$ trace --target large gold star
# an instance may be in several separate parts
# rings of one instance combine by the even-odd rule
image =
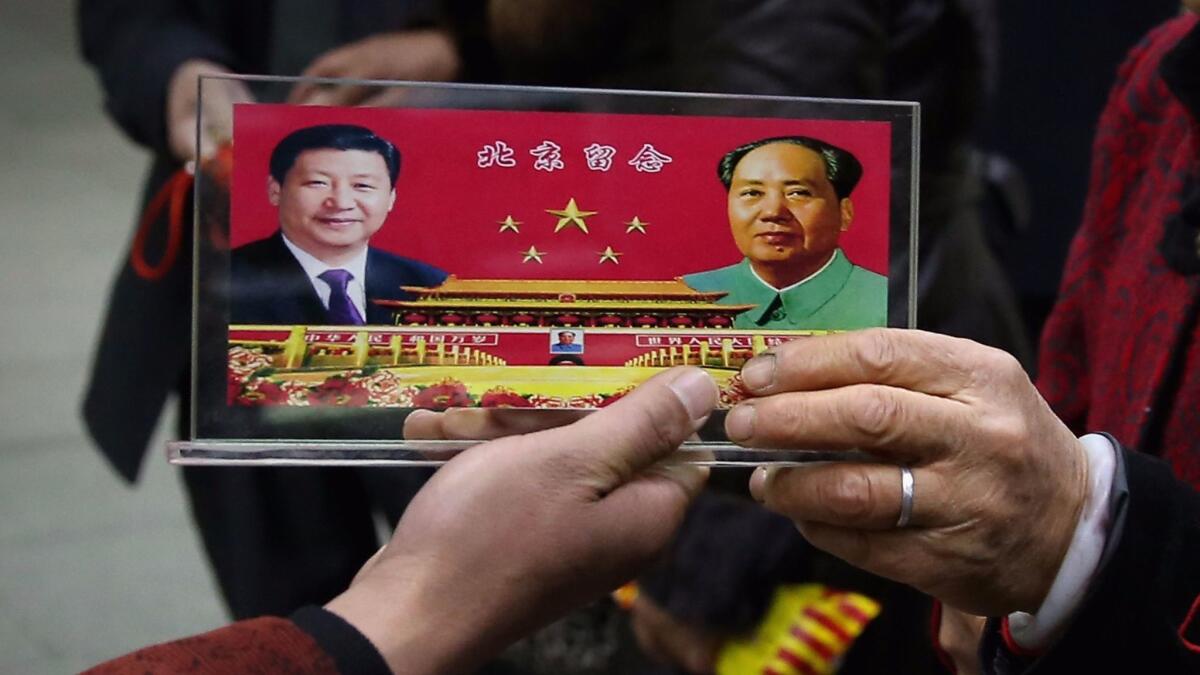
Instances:
[[[614,264],[619,264],[619,257],[624,254],[622,253],[614,251],[611,246],[607,246],[605,250],[599,253],[600,257],[599,264],[602,264],[607,261],[610,261]]]
[[[630,233],[637,231],[646,234],[645,226],[651,224],[647,222],[641,221],[637,215],[632,220],[625,223],[627,227],[626,233]]]
[[[524,257],[522,264],[529,262],[530,260],[534,260],[539,264],[544,264],[540,256],[546,255],[546,252],[541,252],[536,249],[536,246],[531,246],[527,251],[523,252]]]
[[[517,227],[523,223],[520,221],[515,221],[510,213],[503,221],[497,221],[501,226],[498,231],[503,232],[507,230],[520,233],[519,227]]]
[[[576,226],[585,233],[589,233],[585,218],[599,213],[594,211],[581,211],[576,204],[576,200],[572,197],[565,208],[561,210],[555,210],[547,209],[546,212],[560,217],[554,230],[557,233],[567,226],[572,224]]]

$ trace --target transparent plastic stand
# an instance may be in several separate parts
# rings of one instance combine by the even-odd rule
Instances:
[[[465,450],[486,441],[423,441],[381,442],[361,441],[351,445],[336,441],[286,442],[212,442],[197,443],[181,441],[168,443],[168,458],[173,463],[183,465],[272,465],[279,466],[328,465],[403,466],[438,466]],[[746,448],[725,442],[686,442],[678,449],[678,456],[692,464],[715,467],[774,465],[796,465],[814,462],[847,461],[879,461],[867,453],[860,451],[772,450]]]
[[[722,409],[739,401],[737,370],[746,359],[784,341],[842,328],[828,325],[802,330],[740,327],[738,316],[758,305],[721,302],[730,290],[691,288],[684,278],[735,263],[741,256],[731,236],[726,194],[714,171],[723,154],[756,140],[802,136],[845,149],[863,164],[863,177],[853,189],[854,223],[839,243],[848,261],[888,274],[887,296],[867,299],[881,308],[882,326],[913,327],[915,322],[919,110],[916,103],[242,76],[201,77],[198,131],[232,123],[232,144],[198,166],[195,175],[195,277],[191,438],[168,444],[170,462],[193,465],[318,465],[425,466],[439,464],[480,441],[408,441],[398,438],[409,411],[463,406],[594,410],[605,406],[657,371],[684,364],[706,368],[722,388]],[[278,236],[280,202],[289,199],[288,163],[276,177],[271,160],[295,131],[333,125],[365,129],[399,151],[386,220],[369,239],[369,248],[453,273],[441,283],[397,282],[386,297],[374,295],[370,252],[363,284],[367,325],[344,324],[274,310],[299,302],[279,275],[252,287],[243,248]],[[865,459],[862,452],[744,448],[727,440],[717,413],[695,442],[684,443],[680,456],[699,465],[727,466]],[[302,81],[327,87],[362,86],[371,107],[344,108],[256,103],[225,104],[230,87],[248,90],[260,101],[278,100]],[[364,156],[386,158],[385,152],[367,148]],[[353,189],[388,189],[356,183]]]

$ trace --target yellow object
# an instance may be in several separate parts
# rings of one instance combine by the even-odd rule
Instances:
[[[574,225],[587,235],[590,232],[584,218],[597,214],[599,212],[581,210],[577,205],[576,200],[572,197],[565,208],[560,210],[550,209],[546,209],[546,212],[559,217],[554,232],[558,232],[568,225]]]
[[[869,622],[879,614],[880,604],[868,597],[856,593],[834,590],[818,583],[782,587],[777,590],[766,617],[750,638],[729,641],[718,654],[716,675],[823,675],[835,672],[843,655]]]
[[[619,257],[623,255],[623,253],[617,252],[609,244],[603,252],[598,252],[599,257],[600,255],[599,263],[602,264],[607,261],[610,261],[615,264],[619,264]]]
[[[541,257],[547,253],[537,250],[536,246],[531,246],[528,250],[523,252],[524,257],[522,262],[523,264],[533,260],[540,264],[543,264]]]
[[[636,581],[631,581],[622,586],[612,593],[612,598],[619,608],[627,611],[631,609],[634,603],[638,598],[640,590]]]
[[[627,225],[626,234],[636,231],[646,235],[645,226],[649,225],[650,223],[640,220],[639,216],[635,216],[632,220],[625,223]]]

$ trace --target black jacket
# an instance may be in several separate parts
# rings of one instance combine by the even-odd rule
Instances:
[[[207,59],[241,73],[295,75],[295,72],[277,72],[271,61],[275,32],[274,0],[156,0],[80,0],[77,21],[82,55],[96,69],[102,86],[106,110],[128,137],[151,152],[152,160],[140,202],[141,209],[179,167],[167,150],[165,109],[168,81],[177,67],[188,59]],[[176,262],[163,278],[153,282],[140,277],[125,259],[119,263],[82,408],[87,429],[111,464],[126,480],[134,481],[168,395],[174,392],[182,398],[180,429],[186,429],[189,414],[192,278],[190,222]],[[338,0],[335,34],[344,43],[376,33],[433,23],[435,0]],[[146,257],[154,262],[162,258],[165,225],[157,222],[147,242]]]

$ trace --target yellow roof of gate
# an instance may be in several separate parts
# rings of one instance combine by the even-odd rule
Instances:
[[[700,292],[689,287],[679,278],[668,280],[543,280],[521,279],[461,279],[451,274],[439,287],[404,286],[404,290],[421,295],[441,295],[493,296],[498,295],[525,296],[573,295],[578,296],[646,296],[695,300],[714,300],[724,296],[726,292]]]

